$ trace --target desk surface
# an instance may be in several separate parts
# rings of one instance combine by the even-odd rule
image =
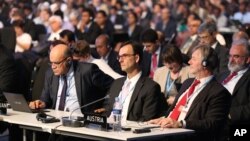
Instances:
[[[28,113],[13,111],[9,109],[8,108],[7,116],[0,115],[1,120],[6,122],[20,125],[23,128],[51,133],[52,130],[54,130],[56,134],[60,134],[64,135],[73,136],[84,138],[103,140],[125,140],[144,139],[142,140],[166,136],[171,136],[175,135],[188,134],[194,133],[194,131],[193,130],[185,129],[179,129],[181,128],[175,129],[167,129],[155,128],[150,130],[153,132],[140,134],[135,134],[130,131],[113,132],[112,130],[107,132],[105,131],[100,131],[93,129],[83,127],[75,128],[62,126],[62,122],[52,123],[48,123],[46,124],[36,120],[36,114],[32,113]],[[69,116],[70,113],[61,111],[49,110],[51,111],[45,114],[47,114],[52,115],[60,119],[64,116]]]

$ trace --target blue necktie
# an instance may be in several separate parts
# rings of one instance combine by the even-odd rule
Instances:
[[[67,78],[64,74],[64,76],[62,76],[64,82],[63,87],[61,94],[59,106],[59,110],[64,111],[66,97],[67,85]]]

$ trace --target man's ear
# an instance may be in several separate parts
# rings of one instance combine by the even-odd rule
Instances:
[[[250,64],[250,58],[249,56],[246,60],[247,62],[245,63]]]
[[[138,54],[135,55],[136,59],[136,63],[139,63],[140,58],[141,59]]]

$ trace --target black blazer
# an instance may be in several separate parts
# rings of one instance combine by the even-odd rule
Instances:
[[[145,51],[143,53],[143,60],[141,64],[142,71],[144,76],[149,76],[151,67],[151,57],[153,55]],[[162,55],[164,51],[164,49],[161,45],[160,48],[161,46],[160,54],[158,62],[158,67],[162,67],[163,65]]]
[[[94,64],[87,63],[73,62],[74,72],[75,83],[77,95],[80,106],[84,105],[98,99],[99,98],[104,97],[111,84],[113,81],[113,79],[99,70],[99,68]],[[55,76],[51,68],[49,68],[46,73],[44,86],[41,97],[40,99],[46,103],[46,108],[50,108],[55,109],[59,84],[59,76]],[[103,102],[100,102],[102,103],[92,105],[82,109],[82,113],[85,112],[93,112],[94,109],[99,108],[99,106],[101,106]]]
[[[156,28],[157,31],[160,31],[164,33],[166,39],[167,37],[169,40],[174,33],[176,36],[177,30],[176,32],[177,25],[176,21],[172,18],[171,17],[165,27],[165,29],[163,29],[164,25],[164,23],[162,22],[157,23]]]
[[[11,52],[1,44],[0,45],[0,97],[2,96],[1,91],[10,92],[16,92],[16,79],[17,75],[15,61],[13,57]]]
[[[133,93],[129,104],[127,120],[136,121],[146,121],[155,118],[160,117],[164,110],[166,110],[166,103],[160,91],[160,86],[155,82],[147,77],[145,77],[141,76],[136,84],[135,88]],[[115,97],[119,96],[119,94],[126,79],[126,77],[125,77],[115,80],[111,87],[109,92],[110,96],[109,100],[106,102],[105,109],[107,109],[107,115],[111,115],[110,114],[112,110]]]
[[[231,115],[230,125],[233,125],[246,124],[250,125],[250,70],[248,67],[248,69],[243,75],[237,83],[234,88],[232,95],[232,102],[230,110],[230,117]],[[218,81],[222,82],[230,73],[229,71],[227,72],[222,74],[218,79]]]
[[[229,92],[219,83],[213,78],[201,91],[198,95],[194,100],[185,118],[186,124],[186,128],[195,130],[195,135],[191,136],[191,140],[208,140],[210,141],[216,139],[220,136],[223,127],[224,127],[227,120],[228,115],[231,101],[231,96]],[[177,95],[173,105],[170,108],[168,112],[172,111],[174,108],[179,98],[190,86],[194,80],[193,78],[191,79],[187,79],[183,84],[180,90],[178,95]]]
[[[140,37],[142,32],[142,27],[140,25],[136,25],[132,33],[129,37],[129,39],[135,41],[139,42],[140,41]],[[126,27],[126,31],[128,34],[129,27]]]
[[[81,32],[80,30],[76,30],[75,33],[78,40],[85,40],[90,44],[95,44],[95,41],[96,39],[102,32],[101,28],[94,22],[93,21],[89,28],[87,32]]]
[[[217,54],[218,56],[219,61],[219,65],[214,71],[215,74],[218,74],[223,72],[228,71],[228,66],[227,68],[228,60],[229,50],[225,47],[221,45],[218,43],[217,44],[214,50]]]

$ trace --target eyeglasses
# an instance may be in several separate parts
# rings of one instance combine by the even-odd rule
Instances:
[[[136,55],[134,54],[123,54],[118,56],[117,55],[117,60],[123,59],[129,57]]]
[[[67,58],[68,57],[64,58],[63,60],[56,62],[50,62],[48,63],[51,67],[54,63],[54,65],[58,66],[62,64]]]
[[[229,55],[228,58],[237,59],[242,58],[247,56],[234,55]]]
[[[205,35],[207,36],[199,36],[199,39],[207,39],[211,36],[209,35]]]

